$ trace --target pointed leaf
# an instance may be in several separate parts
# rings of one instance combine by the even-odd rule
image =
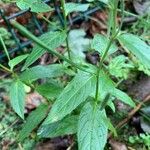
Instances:
[[[65,40],[66,38],[66,34],[65,32],[61,32],[58,31],[54,32],[50,32],[46,33],[39,37],[39,39],[45,43],[47,45],[53,50],[60,46]],[[47,51],[48,50],[44,49],[38,45],[35,45],[31,53],[28,57],[22,69],[23,70],[25,70],[27,68],[33,63]]]
[[[41,1],[42,2],[38,1],[40,2],[36,2],[32,4],[31,9],[32,12],[40,13],[47,12],[55,10],[53,9],[48,5],[45,3]]]
[[[59,84],[55,82],[50,82],[48,83],[47,83],[40,85],[36,87],[36,91],[41,95],[49,99],[58,97],[61,92],[63,89],[63,87]]]
[[[112,93],[112,95],[116,97],[116,98],[120,100],[126,104],[130,105],[131,107],[135,107],[135,104],[131,98],[124,92],[118,89],[114,89]]]
[[[115,114],[116,110],[116,109],[114,104],[112,100],[112,97],[108,103],[108,105]]]
[[[106,4],[110,3],[109,2],[109,0],[97,0]]]
[[[24,125],[22,129],[19,133],[19,138],[18,136],[19,141],[23,141],[27,136],[29,136],[33,129],[35,129],[45,117],[46,115],[48,110],[48,106],[44,104],[41,104],[37,109],[30,113],[25,124]]]
[[[71,116],[64,118],[64,119],[57,122],[54,122],[54,123],[41,126],[39,130],[38,131],[38,135],[41,137],[47,138],[51,138],[65,135],[73,134],[77,132],[77,126],[78,120],[78,116]]]
[[[108,130],[107,123],[106,125],[104,120],[103,122],[103,117],[105,116],[105,112],[100,110],[96,105],[94,108],[94,104],[92,107],[92,104],[88,103],[83,107],[83,108],[80,115],[78,125],[78,132],[77,137],[78,135],[78,141],[79,149],[82,150],[103,150],[105,145],[107,141],[107,136]]]
[[[30,8],[32,12],[38,12],[36,13],[42,12],[46,12],[54,10],[53,9],[45,3],[43,2],[41,1],[43,0],[17,0],[17,2],[16,3],[19,8],[23,10],[25,9],[29,9]]]
[[[9,65],[11,69],[11,70],[17,65],[21,62],[28,57],[28,54],[24,54],[26,55],[21,55],[17,57],[16,57],[13,59],[9,61]]]
[[[122,34],[119,36],[118,37],[119,42],[120,42],[123,47],[124,48],[128,50],[134,54],[140,61],[142,64],[146,66],[150,69],[150,46],[149,46],[143,41],[138,37],[134,35],[130,34],[125,33],[127,34]]]
[[[24,115],[25,99],[25,93],[24,84],[19,80],[17,80],[13,82],[10,88],[10,101],[13,108],[16,113],[23,119],[24,119]]]
[[[65,88],[57,99],[52,108],[49,114],[44,123],[44,124],[48,124],[62,119],[64,117],[69,114],[80,104],[85,101],[90,94],[90,93],[93,89],[95,86],[95,76],[84,72],[79,72],[74,78]]]
[[[108,129],[115,135],[113,136],[117,136],[117,132],[115,128],[111,122],[110,119],[111,118],[103,117],[103,120],[108,127]]]
[[[20,75],[20,79],[25,82],[32,82],[38,79],[47,78],[57,77],[63,75],[65,71],[66,67],[64,65],[60,64],[54,64],[46,66],[39,65],[26,70],[27,71],[25,71]]]
[[[105,38],[105,36],[100,34],[96,34],[94,37],[94,39],[93,39],[91,44],[91,48],[97,51],[102,55],[103,55],[106,48],[108,44],[109,40],[108,40],[106,36]],[[116,52],[118,48],[117,47],[114,43],[113,43],[108,52],[108,56],[109,55],[115,52],[115,50]]]
[[[127,94],[122,91],[118,89],[116,89],[116,85],[115,84],[104,71],[102,71],[100,72],[99,83],[99,99],[102,100],[105,98],[108,93],[109,93],[123,102],[131,106],[132,107],[136,106],[135,105],[135,104],[132,100]],[[94,96],[95,92],[93,90],[92,96]]]
[[[115,84],[104,71],[102,71],[100,72],[99,83],[99,97],[100,95],[99,99],[102,100],[105,98],[108,93],[110,93],[111,94],[115,88]]]
[[[65,12],[66,16],[70,13],[75,11],[76,12],[80,11],[78,12],[83,12],[87,10],[90,5],[88,4],[84,4],[69,2],[71,3],[66,3],[65,6]]]

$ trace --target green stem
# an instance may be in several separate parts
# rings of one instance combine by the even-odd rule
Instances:
[[[12,73],[12,71],[8,68],[4,66],[1,64],[0,63],[0,67],[4,70],[9,73]]]
[[[13,21],[12,19],[11,24],[21,32],[27,37],[33,41],[38,45],[43,48],[47,50],[52,54],[63,60],[67,62],[78,69],[82,70],[82,71],[92,74],[94,73],[86,70],[82,67],[73,62],[69,59],[55,51],[54,51],[47,45],[35,36],[23,26],[14,20]]]
[[[118,31],[120,31],[122,27],[125,14],[124,10],[125,10],[124,0],[121,0],[121,14],[122,14],[120,23]]]
[[[1,42],[4,49],[6,55],[9,61],[10,61],[10,57],[7,49],[3,39],[1,33],[0,36],[0,42]]]
[[[99,86],[99,82],[100,70],[102,69],[103,63],[111,46],[111,45],[113,42],[116,36],[110,39],[105,51],[102,57],[100,62],[99,63],[99,68],[98,66],[97,71],[96,78],[97,76],[96,89],[95,98],[96,104],[98,100]]]
[[[99,67],[97,68],[96,79],[97,77],[96,85],[95,100],[96,104],[98,102],[99,86],[99,82],[100,70],[102,70],[103,64],[104,61],[110,48],[112,44],[119,32],[119,29],[117,32],[116,28],[117,30],[117,25],[116,21],[117,13],[118,2],[119,2],[118,0],[114,0],[113,3],[113,11],[112,18],[109,19],[113,19],[113,22],[111,26],[112,26],[112,35],[108,43],[103,55],[102,56],[101,61],[99,63]],[[111,10],[110,11],[111,13]]]
[[[61,4],[63,13],[64,21],[64,29],[67,35],[66,40],[66,45],[69,59],[71,59],[71,57],[69,45],[68,33],[67,24],[67,18],[65,8],[65,0],[61,0]]]
[[[117,19],[116,21],[117,17],[117,11],[119,0],[113,0],[113,9],[112,14],[113,12],[112,16],[113,14],[112,19],[113,19],[112,22],[113,20],[112,24],[113,22],[112,27],[112,34],[113,36],[116,32],[117,26]]]

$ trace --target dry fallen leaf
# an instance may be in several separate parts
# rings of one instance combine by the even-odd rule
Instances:
[[[109,139],[109,143],[111,146],[112,150],[128,150],[125,144],[114,140],[115,139],[111,139],[110,141]]]
[[[34,109],[40,105],[41,103],[45,101],[45,100],[41,95],[36,92],[28,94],[27,93],[26,100],[26,106],[25,107],[30,110],[30,109]]]
[[[135,0],[133,1],[133,5],[134,7],[136,12],[140,15],[145,15],[150,13],[150,1],[148,0]]]

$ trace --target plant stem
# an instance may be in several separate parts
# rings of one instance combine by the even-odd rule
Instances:
[[[71,57],[69,45],[68,33],[67,24],[67,18],[65,8],[65,0],[61,0],[61,4],[63,13],[64,21],[64,29],[67,35],[66,40],[66,45],[69,59],[71,59]]]
[[[0,35],[0,41],[4,49],[6,55],[9,61],[10,61],[10,57],[7,49],[3,39],[1,33]]]
[[[98,102],[99,86],[99,82],[100,70],[102,70],[103,64],[104,61],[110,48],[112,44],[119,32],[119,29],[117,32],[116,28],[117,29],[116,19],[117,15],[118,2],[120,1],[116,0],[113,0],[113,9],[112,13],[114,13],[110,16],[113,17],[109,19],[113,19],[112,28],[112,35],[108,43],[103,55],[102,56],[102,57],[99,63],[99,67],[97,68],[96,79],[97,77],[96,84],[96,89],[95,96],[95,100],[96,104]],[[111,13],[111,10],[110,11]],[[110,34],[109,35],[110,37]]]
[[[113,12],[112,17],[112,22],[113,20],[112,24],[113,22],[112,27],[112,34],[113,36],[116,32],[117,26],[117,19],[116,21],[117,17],[117,11],[119,0],[113,0],[113,9],[112,14]]]
[[[124,0],[121,0],[121,14],[122,14],[120,23],[118,31],[120,31],[122,27],[125,13],[124,12],[125,9]]]
[[[4,70],[9,73],[12,73],[12,71],[8,68],[4,66],[1,64],[0,63],[0,67]]]
[[[110,39],[105,51],[102,57],[100,62],[99,63],[99,68],[98,66],[97,71],[96,78],[97,76],[96,88],[95,99],[96,103],[98,100],[99,86],[99,82],[100,70],[102,69],[103,63],[105,59],[105,57],[106,57],[109,50],[111,46],[111,45],[113,42],[116,36],[115,37]]]
[[[64,56],[55,51],[54,51],[47,45],[35,36],[23,26],[14,20],[13,21],[12,19],[11,24],[21,32],[27,37],[33,41],[38,45],[48,51],[52,54],[63,60],[67,62],[78,69],[82,70],[83,71],[88,73],[93,74],[93,72],[88,71],[84,69],[84,68],[77,64],[72,61]]]

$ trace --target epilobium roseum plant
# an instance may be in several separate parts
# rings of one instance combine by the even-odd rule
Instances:
[[[146,67],[150,70],[150,47],[137,36],[121,31],[124,15],[128,14],[124,9],[124,0],[87,0],[87,3],[81,3],[65,2],[65,0],[60,0],[60,4],[64,19],[64,28],[48,32],[39,37],[37,37],[28,31],[24,26],[13,20],[11,23],[16,29],[35,43],[31,53],[29,54],[19,56],[13,59],[8,58],[10,68],[1,65],[2,68],[13,74],[14,80],[10,89],[10,102],[15,112],[24,120],[25,94],[25,85],[29,86],[38,92],[47,99],[47,103],[42,104],[28,116],[22,130],[20,132],[18,139],[21,141],[25,139],[32,131],[36,127],[41,124],[37,132],[37,135],[42,138],[51,138],[64,135],[73,134],[77,134],[78,144],[78,150],[103,150],[107,141],[108,129],[115,133],[115,129],[107,115],[105,108],[108,106],[115,112],[115,107],[113,98],[117,98],[124,103],[135,108],[135,104],[129,96],[124,92],[117,88],[117,84],[111,79],[112,75],[118,79],[126,79],[129,71],[134,66],[130,59],[123,55],[117,56],[113,59],[109,59],[118,49],[117,43],[119,42],[123,49],[128,53],[130,53],[135,57]],[[96,34],[92,40],[84,38],[85,32],[81,30],[68,31],[67,18],[70,13],[87,11],[89,7],[93,6],[96,1],[98,4],[106,6],[108,14],[108,28],[107,35]],[[21,9],[26,9],[30,8],[30,11],[37,13],[49,12],[55,10],[41,0],[17,0],[16,4]],[[61,61],[57,63],[45,66],[41,65],[30,67],[32,64],[46,52],[58,57]],[[91,63],[85,62],[85,55],[82,45],[90,47],[85,50],[92,49],[94,52],[93,56],[96,56],[96,62],[91,59]],[[25,62],[19,75],[14,72],[14,67],[25,59]],[[63,44],[66,48],[66,53],[63,55],[56,51],[56,48]],[[60,77],[65,75],[70,76],[64,87],[61,82]],[[47,78],[45,83],[38,85],[37,79]],[[118,11],[121,16],[121,20],[119,24],[117,22]],[[50,22],[43,17],[43,18],[48,23]],[[106,61],[110,63],[105,63]]]

